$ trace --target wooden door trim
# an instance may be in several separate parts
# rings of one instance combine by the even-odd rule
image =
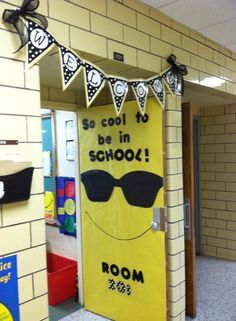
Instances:
[[[191,240],[185,240],[185,264],[186,270],[185,274],[186,278],[186,314],[194,318],[196,315],[196,266],[195,243],[195,207],[194,200],[195,196],[194,191],[194,163],[193,140],[193,117],[191,109],[190,103],[182,103],[182,117],[183,151],[183,172],[184,194],[184,198],[190,200],[190,212],[191,230],[190,232]]]

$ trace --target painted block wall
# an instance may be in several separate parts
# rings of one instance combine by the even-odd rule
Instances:
[[[185,320],[185,264],[184,241],[183,203],[183,177],[182,154],[182,122],[181,101],[181,97],[174,97],[169,94],[167,96],[165,116],[165,139],[166,143],[165,150],[165,180],[166,198],[168,214],[168,263],[169,305],[169,321],[178,320]]]
[[[189,74],[186,78],[187,81],[204,85],[203,80],[210,78],[222,82],[217,86],[213,83],[205,85],[223,92],[235,95],[236,91],[236,67],[235,54],[161,14],[135,0],[101,0],[97,1],[89,0],[41,0],[40,11],[49,18],[49,29],[56,37],[59,42],[76,50],[81,53],[85,52],[105,58],[113,59],[113,51],[124,53],[126,64],[157,73],[167,68],[166,57],[171,53],[176,54],[179,62],[187,65]],[[169,141],[169,155],[166,163],[169,217],[169,223],[174,223],[169,230],[169,278],[170,286],[169,290],[170,296],[170,321],[185,321],[184,311],[185,307],[184,296],[184,267],[182,230],[183,226],[182,221],[183,216],[182,199],[182,184],[181,125],[180,101],[169,103],[166,132],[166,136]],[[13,72],[9,73],[10,77],[2,76],[6,73],[1,73],[0,83],[5,85],[4,92],[8,86],[18,86],[23,72],[14,74],[13,65],[20,59],[11,54],[17,47],[18,39],[14,33],[6,31],[6,27],[0,20],[0,37],[5,45],[0,48],[0,55],[9,59]],[[76,109],[77,98],[76,94],[66,92],[62,94],[60,90],[52,88],[47,88],[42,91],[42,98],[57,102],[58,107],[62,106],[61,102],[67,101],[67,105]],[[26,107],[26,114],[31,110],[30,99],[25,99],[20,109],[22,113]],[[33,75],[30,82],[25,80],[24,85],[31,86],[39,80]],[[12,104],[12,112],[19,112],[18,105]],[[11,0],[12,5],[20,5],[22,0]],[[9,4],[0,3],[0,9],[9,8]],[[1,95],[2,99],[10,96],[5,92],[5,96]],[[2,105],[5,114],[7,109]],[[23,55],[20,62],[24,60]],[[33,132],[35,136],[35,126]],[[41,199],[41,207],[43,203]]]
[[[202,216],[203,254],[228,259],[236,260],[236,105],[228,105],[211,108],[201,108],[201,192]]]
[[[13,54],[19,44],[19,40],[15,33],[0,21],[0,37],[1,41],[0,52],[0,65],[1,69],[0,84],[0,95],[1,99],[0,110],[0,139],[12,139],[20,141],[18,145],[0,146],[0,157],[13,157],[13,154],[18,154],[21,158],[32,162],[35,168],[33,178],[30,199],[26,201],[9,204],[0,205],[0,257],[16,254],[18,259],[18,275],[20,314],[21,321],[44,321],[48,320],[48,310],[47,287],[45,230],[43,196],[42,145],[41,131],[39,66],[36,66],[29,71],[25,72],[25,62],[24,51],[17,54]],[[0,7],[0,11],[11,6],[1,2]]]

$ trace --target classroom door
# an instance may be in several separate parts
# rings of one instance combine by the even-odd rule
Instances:
[[[113,105],[80,109],[78,113],[79,127],[79,140],[81,187],[81,200],[83,248],[84,292],[85,308],[91,311],[116,321],[167,321],[167,306],[165,237],[164,224],[157,225],[157,230],[153,229],[151,225],[154,219],[158,217],[158,208],[164,208],[162,109],[154,99],[149,99],[147,105],[146,113],[143,117],[138,109],[136,100],[125,103],[120,116],[116,116]]]

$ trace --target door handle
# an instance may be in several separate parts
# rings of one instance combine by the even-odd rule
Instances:
[[[189,228],[190,226],[190,204],[189,200],[185,200],[184,205],[184,226],[185,228]]]
[[[191,219],[190,206],[190,202],[189,200],[185,200],[184,203],[184,220],[185,236],[185,240],[191,240]]]

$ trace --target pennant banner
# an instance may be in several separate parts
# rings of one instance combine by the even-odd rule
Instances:
[[[123,79],[113,77],[109,77],[108,82],[109,80],[109,84],[111,91],[113,100],[117,115],[120,113],[127,94],[128,92],[128,81]]]
[[[177,82],[177,78],[176,76],[171,69],[167,71],[166,71],[162,76],[169,91],[172,95],[175,95],[176,93]]]
[[[46,54],[55,46],[56,41],[54,37],[48,32],[37,24],[30,20],[28,22],[29,33],[28,50],[28,57],[27,61],[28,65],[28,68],[33,66],[35,64]]]
[[[132,87],[136,97],[142,116],[143,115],[145,114],[146,104],[148,93],[148,87],[147,82],[143,81],[132,81],[131,84]]]
[[[154,76],[148,80],[133,80],[131,81],[113,76],[106,76],[103,71],[88,62],[82,61],[80,57],[73,51],[58,43],[54,37],[46,30],[48,24],[46,19],[43,15],[33,12],[39,7],[39,0],[24,0],[20,9],[5,9],[2,17],[5,22],[14,26],[21,40],[21,44],[17,52],[27,44],[27,67],[30,68],[35,64],[57,44],[60,56],[63,91],[67,88],[75,78],[84,66],[86,99],[87,107],[89,107],[105,85],[105,80],[109,80],[108,81],[117,115],[120,113],[127,94],[129,84],[132,87],[140,110],[143,116],[145,113],[146,104],[148,93],[148,86],[150,86],[157,100],[164,109],[165,101],[165,86],[172,95],[183,95],[184,91],[184,81],[183,76],[188,74],[187,69],[185,65],[177,65],[176,60],[176,56],[172,54],[167,58],[167,62],[172,66],[169,69],[160,75]],[[37,23],[29,19],[29,17],[37,21]],[[27,25],[23,22],[25,21],[29,24]]]
[[[58,47],[59,49],[61,65],[61,70],[63,85],[63,90],[65,90],[70,84],[74,79],[80,71],[83,64],[82,60],[78,57],[75,53],[63,46],[59,45]]]
[[[103,72],[96,67],[86,62],[84,62],[85,70],[86,91],[86,93],[87,106],[88,108],[99,93],[104,86],[105,84],[105,78],[106,78]]]
[[[162,77],[156,77],[154,78],[149,80],[148,83],[150,86],[156,98],[159,102],[162,108],[164,109],[165,101],[165,88],[164,86]]]

